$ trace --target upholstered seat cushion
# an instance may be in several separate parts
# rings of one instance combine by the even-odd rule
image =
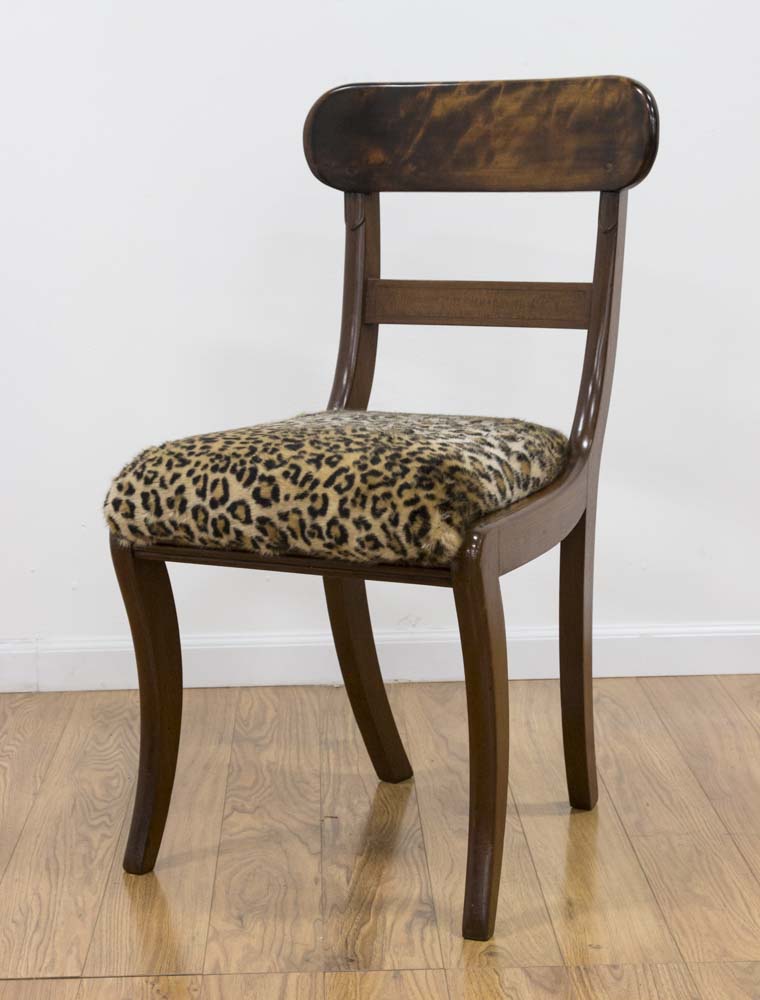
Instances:
[[[162,543],[253,551],[265,555],[303,555],[360,561],[440,565],[449,563],[460,547],[465,529],[478,519],[542,489],[558,476],[567,461],[567,439],[558,431],[516,419],[332,410],[271,423],[191,437],[148,448],[127,465],[113,482],[104,505],[111,532],[138,545]]]

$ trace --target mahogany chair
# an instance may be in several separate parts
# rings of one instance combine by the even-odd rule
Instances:
[[[177,759],[182,701],[180,637],[166,562],[184,562],[322,575],[338,659],[355,717],[380,780],[399,783],[413,775],[383,687],[369,618],[366,579],[452,587],[464,658],[470,749],[470,818],[463,928],[465,938],[487,939],[492,936],[497,905],[507,802],[509,724],[506,643],[499,577],[560,543],[560,673],[564,751],[570,804],[589,811],[597,801],[593,722],[591,642],[594,535],[598,475],[613,372],[620,303],[627,190],[647,176],[657,153],[658,117],[654,98],[642,85],[623,77],[588,78],[505,82],[350,85],[330,91],[317,101],[305,122],[304,145],[309,166],[319,180],[344,192],[346,239],[342,324],[334,385],[325,413],[169,443],[142,453],[118,475],[105,502],[113,559],[131,628],[139,673],[141,718],[139,778],[124,867],[129,873],[147,873],[155,864],[167,815]],[[600,191],[595,266],[589,283],[536,283],[386,280],[380,277],[379,195],[381,191]],[[380,324],[445,324],[585,329],[585,357],[571,435],[517,421],[379,414],[367,411]]]

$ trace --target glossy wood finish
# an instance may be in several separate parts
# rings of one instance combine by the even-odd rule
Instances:
[[[465,325],[484,326],[587,329],[589,324],[592,287],[590,283],[574,283],[443,281],[368,279],[366,285],[364,314],[367,321],[383,324]]]
[[[725,834],[725,828],[678,746],[654,708],[641,683],[632,678],[606,679],[596,690],[595,711],[599,749],[599,766],[625,828],[631,837],[670,834],[704,834],[712,838]]]
[[[345,261],[340,341],[329,409],[366,409],[370,400],[380,323],[454,323],[587,329],[585,354],[566,470],[551,486],[472,525],[452,566],[383,565],[161,545],[114,549],[114,559],[132,628],[140,677],[143,727],[140,779],[125,865],[132,872],[152,869],[166,818],[176,761],[181,705],[181,670],[178,632],[165,562],[172,561],[323,575],[334,638],[348,694],[378,776],[400,782],[412,774],[385,696],[371,630],[364,580],[373,580],[453,587],[462,638],[469,717],[470,783],[469,840],[463,928],[467,938],[482,940],[494,929],[507,808],[508,717],[506,647],[498,578],[561,543],[560,626],[562,717],[567,786],[573,807],[592,810],[598,795],[594,745],[591,648],[594,530],[598,476],[613,374],[621,291],[627,188],[647,175],[656,154],[658,125],[655,101],[643,86],[622,77],[454,84],[356,85],[329,92],[313,107],[305,127],[305,147],[310,166],[320,179],[344,191]],[[599,190],[600,194],[593,283],[537,283],[390,281],[380,277],[380,190]],[[238,936],[244,914],[219,913],[219,934],[212,935],[212,963],[238,952],[243,972],[269,971],[263,938],[252,945]],[[301,947],[311,947],[313,935],[304,929]]]
[[[346,561],[315,559],[297,556],[270,558],[243,551],[199,549],[169,545],[133,547],[134,558],[141,561],[173,562],[264,570],[268,572],[290,572],[301,574],[390,582],[400,582],[442,587],[451,587],[451,576],[449,568],[394,564],[351,563]]]
[[[203,970],[208,974],[235,973],[285,973],[323,970],[321,772],[322,689],[316,688],[241,688],[229,769],[217,773],[227,785]]]
[[[367,281],[380,276],[380,229],[379,196],[375,194],[346,194],[344,198],[345,242],[345,259],[342,315],[339,348],[333,385],[327,408],[367,409],[374,373],[378,332],[377,322],[368,321],[364,314],[364,290]]]
[[[705,691],[700,677],[664,690],[655,708],[638,679],[597,680],[600,801],[594,812],[572,812],[565,799],[558,682],[519,682],[510,684],[515,797],[509,804],[503,897],[491,942],[463,941],[458,932],[467,828],[467,698],[463,684],[392,685],[390,694],[402,733],[419,764],[416,780],[400,785],[376,784],[346,701],[338,689],[274,688],[188,691],[176,794],[179,809],[168,817],[166,846],[153,875],[136,878],[119,873],[140,724],[133,691],[29,696],[68,715],[57,747],[42,767],[34,805],[22,818],[27,803],[9,799],[8,823],[19,832],[0,890],[0,1000],[323,1000],[323,989],[352,997],[432,997],[445,978],[447,1000],[753,1000],[760,990],[760,961],[742,958],[757,946],[760,836],[729,834],[719,817],[710,831],[698,816],[706,799],[695,779],[675,783],[689,773],[690,744],[660,720]],[[18,788],[36,732],[27,725],[17,753],[6,756],[2,780]],[[695,766],[731,772],[734,750],[729,742],[709,744]],[[730,699],[721,705],[721,726],[742,729],[747,717]],[[652,809],[645,788],[659,776],[670,779]],[[288,972],[243,972],[248,964],[289,966]],[[644,775],[635,795],[623,786],[626,771]],[[173,952],[186,974],[161,975]],[[229,757],[231,701],[237,704],[231,763]],[[143,962],[156,964],[142,975],[118,976]],[[0,695],[1,716],[17,696]],[[217,947],[224,912],[226,947]],[[183,839],[189,816],[199,827]],[[212,913],[204,963],[204,936]],[[197,809],[190,804],[197,783]]]
[[[633,844],[642,868],[664,914],[680,952],[688,962],[726,962],[734,960],[760,960],[760,886],[732,838],[728,833],[715,837],[702,834],[660,835],[633,838]],[[706,899],[712,900],[713,906],[708,911],[703,904]]]
[[[376,652],[367,599],[365,581],[354,578],[346,579],[325,576],[324,586],[330,621],[337,654],[344,682],[357,724],[378,777],[382,780],[395,783],[404,781],[412,776],[412,770],[395,723],[384,686]]]
[[[559,683],[552,681],[523,681],[510,684],[512,735],[510,785],[565,965],[571,966],[668,964],[680,962],[679,952],[612,799],[601,783],[599,803],[593,811],[575,811],[567,804],[565,771],[563,764]],[[627,732],[628,741],[637,746],[635,730]],[[606,681],[596,682],[603,690]]]
[[[321,737],[321,809],[322,825],[321,862],[324,968],[331,971],[349,971],[440,967],[443,963],[421,822],[412,783],[377,783],[372,767],[361,748],[361,738],[343,691],[332,687],[323,691]]]
[[[594,531],[594,511],[589,507],[567,537],[560,544],[560,612],[559,645],[563,744],[569,800],[574,808],[589,810],[595,806],[598,794],[595,753],[592,673],[592,618]]]
[[[153,869],[161,842],[172,794],[179,744],[182,709],[182,673],[180,638],[172,591],[165,563],[137,560],[132,549],[111,536],[111,555],[130,625],[139,675],[141,727],[139,771],[131,826],[124,859],[124,868],[128,873],[143,874]]]
[[[541,887],[513,798],[508,801],[500,899],[492,940],[485,942],[463,939],[461,933],[465,872],[461,859],[466,857],[469,829],[469,759],[466,694],[462,683],[439,683],[427,685],[392,685],[390,699],[408,737],[409,747],[416,764],[414,785],[422,824],[444,966],[448,969],[487,965],[497,969],[562,965],[562,958],[543,899]]]
[[[64,977],[81,975],[133,787],[133,775],[137,761],[137,699],[133,692],[99,692],[78,694],[65,726],[0,882],[0,978]],[[66,697],[61,697],[62,712],[67,711]],[[19,756],[18,765],[24,767],[25,755]]]
[[[496,551],[491,539],[476,540],[456,558],[453,574],[455,599],[463,652],[468,719],[470,766],[470,810],[463,926],[463,937],[486,941],[493,933],[500,880],[508,794],[509,736],[509,717],[506,639]]]
[[[101,903],[97,922],[89,947],[84,972],[87,977],[186,974],[202,969],[217,862],[217,849],[225,804],[226,782],[220,779],[228,769],[239,692],[235,689],[191,690],[185,691],[184,722],[173,801],[155,870],[147,877],[136,877],[122,873],[119,855],[123,853],[129,828],[125,825]]]
[[[593,77],[564,79],[412,84],[357,84],[339,87],[323,95],[311,109],[304,130],[304,147],[309,165],[319,181],[344,191],[581,191],[618,190],[638,183],[649,172],[657,151],[658,121],[654,97],[639,83],[623,77]]]
[[[758,725],[751,722],[743,710],[737,711],[737,704],[718,678],[708,677],[683,678],[679,677],[642,678],[642,685],[672,737],[685,749],[689,766],[727,829],[730,833],[756,835],[760,827],[760,755],[758,751]],[[722,761],[719,768],[715,766],[715,759]]]

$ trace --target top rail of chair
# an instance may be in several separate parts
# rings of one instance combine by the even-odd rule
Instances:
[[[325,184],[349,192],[409,191],[616,191],[639,183],[651,169],[658,147],[658,110],[653,96],[644,85],[620,75],[575,78],[513,81],[348,84],[326,92],[311,108],[304,127],[304,148],[311,171]]]

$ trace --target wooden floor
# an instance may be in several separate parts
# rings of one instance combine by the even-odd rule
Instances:
[[[141,877],[124,875],[121,865],[137,755],[137,699],[135,693],[0,694],[0,1000],[146,1000],[200,998],[204,1000],[551,1000],[747,1000],[760,998],[760,676],[602,680],[595,685],[601,794],[595,813],[572,813],[566,803],[556,682],[512,683],[511,799],[497,933],[490,943],[465,942],[459,937],[467,828],[467,754],[463,685],[395,685],[390,693],[417,777],[398,787],[377,784],[362,747],[342,689],[297,687],[187,691],[177,786],[156,873]]]

